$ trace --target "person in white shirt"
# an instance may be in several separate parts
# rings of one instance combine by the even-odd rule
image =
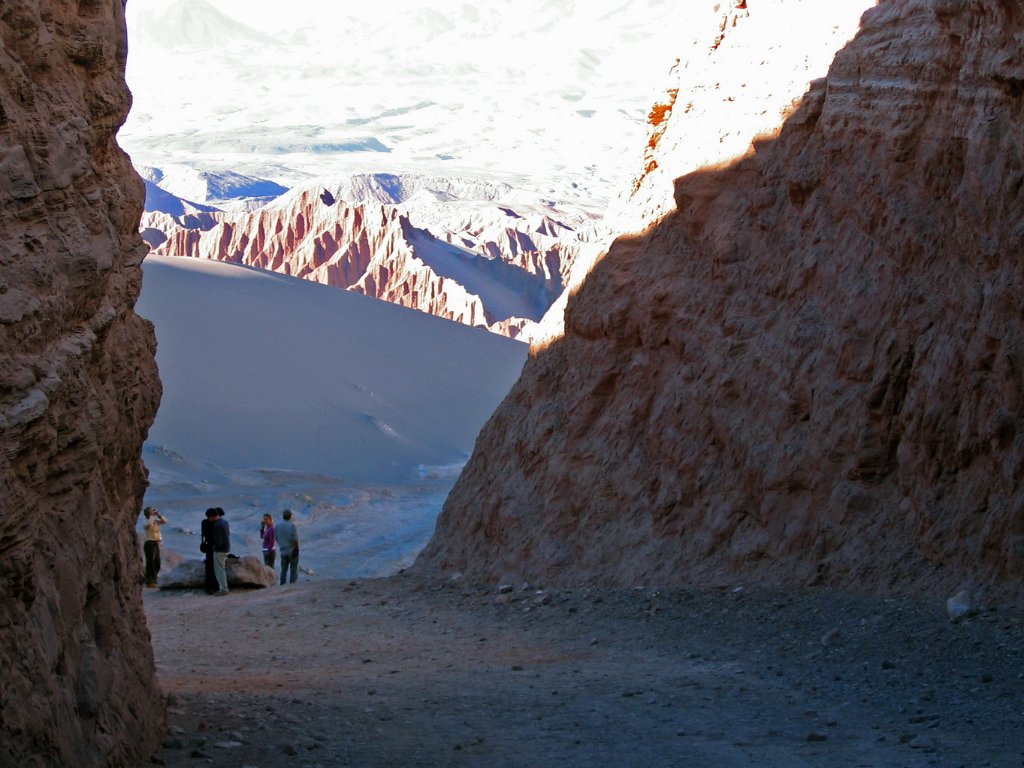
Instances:
[[[145,539],[143,546],[145,561],[145,582],[147,587],[154,589],[157,585],[157,578],[161,567],[160,546],[162,540],[161,527],[168,522],[154,507],[145,507],[144,514],[147,520],[144,524]]]

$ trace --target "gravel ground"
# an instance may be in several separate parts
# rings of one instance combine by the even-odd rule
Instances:
[[[193,592],[147,591],[145,599],[158,673],[169,704],[169,734],[154,762],[168,766],[295,767],[306,766],[708,766],[829,767],[1024,766],[1024,612],[984,608],[955,624],[948,619],[943,603],[861,597],[829,592],[543,590],[529,586],[477,588],[454,583],[431,585],[401,574],[387,579],[307,583],[215,597]]]

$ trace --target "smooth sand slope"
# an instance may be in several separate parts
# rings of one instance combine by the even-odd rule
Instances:
[[[147,444],[233,469],[266,468],[321,473],[354,481],[390,483],[408,480],[417,467],[449,465],[466,459],[481,426],[514,381],[526,356],[526,346],[487,333],[354,294],[291,278],[227,264],[152,256],[145,263],[145,283],[137,310],[156,324],[158,343],[157,359],[164,388],[163,400]]]

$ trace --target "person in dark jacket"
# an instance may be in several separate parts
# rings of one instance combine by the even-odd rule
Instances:
[[[214,509],[217,513],[212,530],[212,537],[214,568],[218,586],[218,590],[215,594],[219,596],[228,594],[228,586],[226,572],[226,562],[230,549],[230,534],[228,522],[224,518],[224,510],[218,507]]]
[[[216,508],[207,508],[205,517],[201,524],[201,539],[200,550],[205,554],[205,581],[204,586],[207,594],[213,594],[219,590],[214,568],[213,527],[216,517]]]

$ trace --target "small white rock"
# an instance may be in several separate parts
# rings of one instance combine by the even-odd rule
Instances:
[[[961,590],[951,597],[947,599],[946,604],[947,613],[951,621],[956,622],[960,620],[972,612],[972,608],[969,590]]]

